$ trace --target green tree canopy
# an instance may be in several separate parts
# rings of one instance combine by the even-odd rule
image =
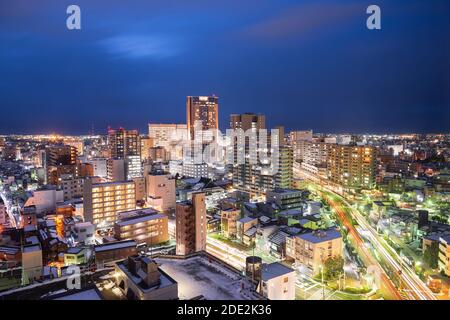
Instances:
[[[323,273],[324,271],[324,277],[329,280],[337,279],[339,276],[343,271],[344,263],[344,259],[340,256],[335,256],[337,257],[332,257],[327,259],[324,264],[324,268]]]

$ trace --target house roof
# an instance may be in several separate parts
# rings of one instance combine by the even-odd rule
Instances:
[[[262,280],[266,282],[272,279],[282,276],[295,272],[294,270],[278,262],[275,262],[270,264],[262,266],[262,272],[261,277],[262,275]]]

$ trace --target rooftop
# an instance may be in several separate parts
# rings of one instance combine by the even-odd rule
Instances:
[[[87,289],[89,290],[78,291],[74,293],[73,294],[70,290],[67,294],[64,294],[58,297],[54,298],[54,300],[102,300],[101,296],[99,294],[96,289]]]
[[[332,240],[337,239],[342,237],[339,231],[333,228],[332,229],[322,230],[318,230],[311,232],[298,235],[298,237],[306,241],[313,243],[319,243]]]
[[[123,240],[125,241],[120,241],[108,243],[100,245],[95,246],[95,252],[102,252],[111,250],[115,250],[132,247],[136,247],[137,243],[133,240]]]
[[[242,223],[246,223],[251,222],[255,220],[257,220],[257,218],[247,217],[245,217],[238,220],[238,221]]]
[[[126,226],[144,222],[156,219],[161,219],[167,217],[167,215],[163,214],[144,214],[146,215],[142,215],[131,217],[126,218],[121,220],[115,223],[119,226]]]
[[[241,291],[241,281],[245,281],[238,272],[234,272],[213,260],[209,261],[206,257],[197,256],[186,259],[155,258],[162,270],[169,274],[177,281],[178,285],[179,299],[186,300],[202,295],[207,300],[242,300],[257,299],[249,293],[245,294]],[[247,288],[251,287],[249,282],[244,286]]]
[[[139,269],[137,273],[135,274],[129,270],[127,263],[128,259],[123,261],[117,262],[117,267],[124,272],[128,279],[132,281],[136,285],[144,292],[149,292],[157,289],[161,289],[167,287],[168,287],[178,283],[158,267],[159,277],[159,282],[156,284],[150,287],[145,283],[144,279],[146,275],[145,271],[143,269]],[[143,262],[147,263],[151,262],[150,258],[146,257],[141,258]]]
[[[68,248],[67,251],[68,254],[78,254],[84,250],[83,248],[75,247],[70,247],[72,248]]]
[[[23,246],[22,252],[25,253],[36,252],[41,251],[41,248],[39,244],[35,244],[33,245]]]
[[[289,274],[289,273],[293,273],[296,272],[292,269],[278,262],[273,262],[275,263],[268,264],[263,266],[261,277],[262,275],[262,280],[266,282],[272,279]]]

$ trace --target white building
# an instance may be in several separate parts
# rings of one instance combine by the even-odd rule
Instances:
[[[47,189],[43,189],[37,190],[33,192],[33,197],[27,200],[26,207],[28,203],[29,204],[34,204],[36,208],[36,214],[47,213],[51,213],[55,211],[57,203],[60,203],[64,201],[64,194],[63,190],[57,190],[54,188],[49,188]]]
[[[127,156],[125,161],[126,169],[126,174],[127,180],[132,180],[133,178],[137,178],[142,177],[142,165],[140,156],[136,156],[132,155],[134,156]]]
[[[169,173],[174,176],[178,173],[181,177],[183,174],[183,162],[179,160],[178,161],[172,160],[174,161],[169,161]]]
[[[336,142],[341,145],[348,145],[350,144],[352,140],[352,136],[350,135],[338,135],[336,138]]]
[[[93,166],[94,172],[94,176],[97,176],[106,179],[107,177],[107,159],[105,158],[96,158],[89,161]]]
[[[84,222],[80,223],[76,223],[72,230],[72,231],[74,235],[74,240],[79,243],[83,243],[86,245],[94,245],[95,243],[95,227],[92,223],[88,222]]]
[[[204,177],[207,178],[209,177],[208,170],[208,165],[205,163],[193,163],[189,161],[185,161],[183,164],[183,176],[187,177],[196,178],[200,178]]]
[[[149,137],[153,139],[155,148],[159,146],[164,147],[169,154],[169,159],[176,160],[181,159],[182,155],[182,145],[184,141],[188,140],[189,134],[188,136],[187,124],[149,124]]]
[[[280,263],[276,262],[262,266],[261,275],[260,293],[270,300],[295,300],[295,292],[296,274],[294,270]]]

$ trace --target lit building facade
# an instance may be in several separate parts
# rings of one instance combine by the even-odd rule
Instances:
[[[335,229],[328,229],[326,230],[318,230],[286,238],[286,256],[293,258],[297,264],[303,265],[310,271],[312,275],[318,275],[326,260],[332,257],[342,257],[343,253],[343,238],[339,231]]]
[[[176,255],[188,255],[200,251],[206,251],[206,243],[207,225],[206,214],[205,193],[193,193],[191,201],[186,201],[177,203],[176,210]]]
[[[330,181],[344,188],[357,189],[371,189],[375,187],[375,179],[376,175],[375,168],[375,147],[366,146],[330,145],[329,148],[327,166],[327,176]]]
[[[154,245],[166,242],[169,240],[168,225],[168,216],[160,213],[152,209],[145,209],[141,210],[135,210],[128,212],[120,213],[121,219],[115,222],[114,227],[114,235],[117,240],[135,240],[137,244],[145,243],[150,245]]]
[[[137,130],[127,130],[123,128],[116,129],[118,130],[110,129],[108,131],[108,145],[110,149],[112,159],[113,158],[123,159],[127,156],[140,156],[141,148],[140,139],[139,134]]]
[[[189,132],[191,140],[194,140],[195,136],[195,129],[199,129],[204,131],[209,130],[218,130],[218,97],[212,96],[188,96],[186,100],[187,128]],[[207,137],[203,135],[203,140],[208,140],[214,137]]]
[[[135,186],[134,181],[117,182],[94,184],[88,178],[85,183],[83,200],[84,204],[84,217],[85,221],[93,223],[98,226],[110,226],[117,220],[119,212],[130,211],[136,209]]]

